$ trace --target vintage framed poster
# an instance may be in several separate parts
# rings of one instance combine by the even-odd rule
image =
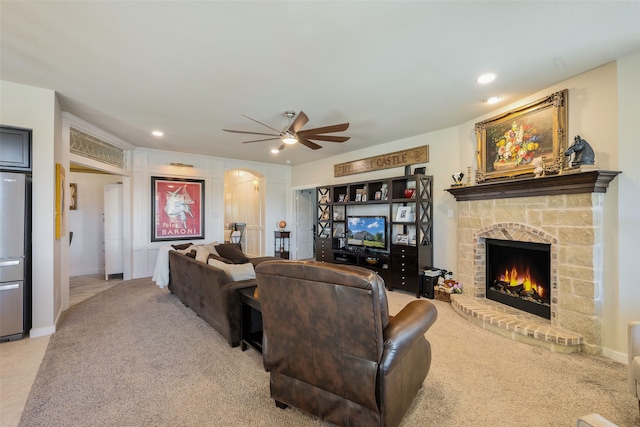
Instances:
[[[532,103],[482,122],[476,123],[475,128],[478,144],[478,165],[477,178],[478,182],[493,178],[510,177],[533,172],[535,167],[532,163],[533,159],[539,157],[543,158],[545,164],[551,164],[556,162],[558,157],[566,148],[568,90],[564,89]]]
[[[157,177],[151,176],[151,241],[187,240],[204,239],[204,180]]]

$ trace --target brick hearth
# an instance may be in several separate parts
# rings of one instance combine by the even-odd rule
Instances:
[[[562,352],[583,351],[590,354],[602,354],[603,265],[603,214],[604,192],[608,183],[617,173],[592,171],[588,173],[577,173],[570,177],[572,182],[588,179],[601,185],[586,186],[566,185],[567,176],[512,179],[505,184],[516,192],[500,191],[500,184],[493,183],[448,190],[458,199],[458,266],[457,279],[464,285],[464,294],[452,296],[452,307],[473,322],[509,337]],[[546,243],[551,245],[551,321],[546,319],[485,299],[485,238]],[[593,178],[594,175],[607,178],[605,184]],[[554,183],[560,183],[567,188],[559,190]]]

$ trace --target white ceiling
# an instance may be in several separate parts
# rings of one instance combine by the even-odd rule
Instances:
[[[295,165],[460,124],[582,72],[640,50],[640,1],[315,1],[119,1],[0,1],[1,79],[57,91],[63,109],[137,146],[241,159]],[[274,156],[269,151],[277,142],[241,143],[254,137],[223,132],[223,128],[264,132],[269,130],[243,117],[243,113],[280,130],[288,124],[284,110],[303,111],[311,118],[305,129],[350,121],[346,143],[319,142],[324,148],[315,151],[297,144]],[[488,70],[498,75],[493,85],[479,86],[474,79]],[[504,96],[502,103],[491,107],[482,101],[492,95]],[[164,130],[164,138],[152,137],[151,130]]]

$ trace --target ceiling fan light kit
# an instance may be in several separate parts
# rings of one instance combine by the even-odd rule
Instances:
[[[249,143],[276,140],[280,139],[283,144],[276,150],[272,148],[271,152],[275,154],[284,149],[288,145],[292,145],[298,142],[311,149],[316,150],[322,147],[311,140],[341,143],[347,141],[351,137],[326,135],[323,134],[345,131],[349,127],[349,123],[345,123],[316,128],[312,129],[302,130],[303,126],[307,124],[309,120],[308,116],[304,112],[300,111],[297,116],[294,111],[287,110],[283,114],[290,119],[290,125],[281,132],[270,126],[243,114],[243,116],[278,133],[268,133],[223,129],[227,132],[244,134],[269,136],[271,138],[267,138],[245,141],[242,143]]]
[[[284,136],[282,140],[283,143],[290,145],[294,144],[298,142],[297,138],[289,132],[287,131]]]

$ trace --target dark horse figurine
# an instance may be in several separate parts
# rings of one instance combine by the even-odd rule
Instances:
[[[572,162],[571,167],[578,167],[582,165],[593,165],[595,160],[595,155],[593,150],[589,143],[578,135],[574,139],[574,143],[564,152],[565,156],[569,156],[573,153],[575,154]]]

